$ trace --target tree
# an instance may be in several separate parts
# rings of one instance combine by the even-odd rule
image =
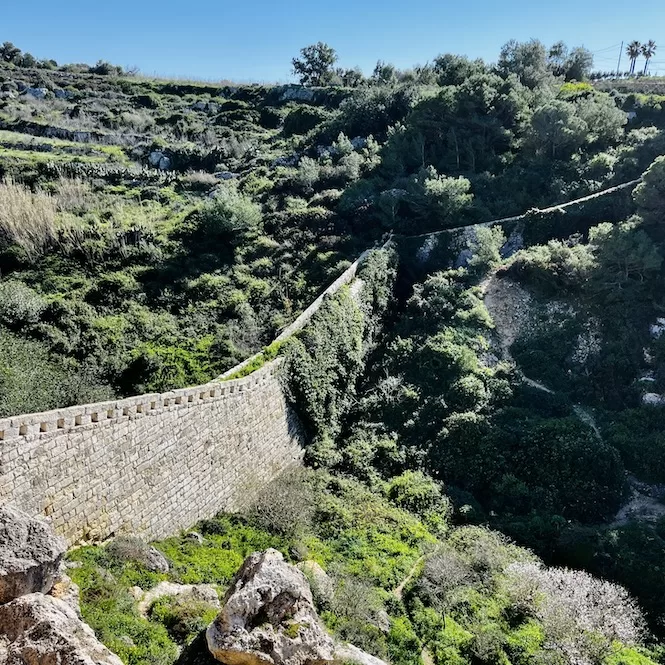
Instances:
[[[534,89],[544,84],[552,75],[548,68],[547,53],[545,47],[540,41],[533,39],[528,42],[518,42],[512,39],[502,47],[497,65],[497,69],[502,76],[506,77],[510,74],[515,74],[523,85]]]
[[[526,614],[538,618],[544,631],[548,649],[558,653],[564,663],[583,665],[603,662],[615,650],[617,640],[626,645],[641,644],[645,635],[644,620],[638,605],[623,587],[594,577],[585,572],[558,568],[545,568],[536,562],[515,562],[506,567],[505,588],[512,605]],[[534,661],[545,660],[544,654],[534,654]]]
[[[593,67],[593,55],[588,49],[581,47],[575,47],[569,54],[564,63],[564,74],[566,81],[576,80],[577,81],[583,81],[589,78],[590,73]]]
[[[564,42],[560,41],[550,47],[547,59],[548,67],[555,76],[562,76],[567,81],[575,80],[582,81],[588,78],[593,67],[593,54],[588,50],[582,47],[577,47],[569,50]]]
[[[603,147],[619,142],[624,134],[623,128],[627,121],[625,112],[618,108],[612,98],[606,95],[599,95],[587,98],[581,97],[574,102],[578,117],[586,123],[588,129],[585,143]]]
[[[649,40],[647,43],[642,45],[641,49],[641,53],[645,59],[645,63],[644,67],[643,74],[646,75],[648,70],[648,66],[651,59],[655,54],[657,48],[656,44],[653,40]]]
[[[529,132],[527,137],[536,150],[550,155],[552,159],[562,156],[562,151],[570,154],[579,148],[584,144],[588,130],[586,123],[577,115],[575,104],[559,100],[553,100],[537,108],[533,115]]]
[[[448,53],[446,54],[437,56],[434,61],[433,68],[437,81],[440,86],[453,85],[460,85],[473,75],[486,73],[486,68],[484,62],[479,59],[472,61],[465,57]]]
[[[589,230],[589,241],[594,249],[594,254],[600,269],[594,276],[591,285],[594,290],[605,293],[614,299],[623,298],[631,302],[638,300],[636,291],[655,278],[660,270],[663,260],[655,244],[646,232],[634,220],[618,224],[603,223]]]
[[[394,65],[379,60],[375,67],[371,78],[373,82],[384,85],[394,85],[397,81],[397,71]]]
[[[0,47],[0,59],[5,62],[11,63],[18,59],[21,54],[21,50],[12,43],[5,41]]]
[[[37,62],[36,58],[32,54],[25,52],[22,56],[17,63],[22,67],[27,67],[31,68],[36,66]]]
[[[563,41],[559,41],[550,47],[548,55],[548,63],[551,70],[555,76],[563,76],[565,73],[565,65],[568,55],[568,49],[566,45]]]
[[[338,58],[336,51],[326,43],[322,42],[316,44],[307,46],[300,50],[301,57],[292,59],[293,73],[298,76],[302,85],[311,86],[328,85],[334,73],[333,67]]]
[[[635,70],[636,60],[640,56],[641,52],[641,45],[639,41],[635,40],[630,42],[626,48],[626,53],[630,60],[630,64],[629,75],[633,75]]]
[[[357,68],[345,69],[339,68],[335,71],[341,80],[343,85],[347,87],[359,87],[365,83],[365,78],[361,70]]]

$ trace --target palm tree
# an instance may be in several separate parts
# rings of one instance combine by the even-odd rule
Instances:
[[[641,46],[641,52],[645,59],[645,64],[643,72],[645,76],[647,73],[649,62],[656,52],[657,46],[654,40],[649,40],[647,43]]]
[[[630,60],[630,66],[629,75],[633,75],[637,58],[641,55],[641,45],[639,41],[634,40],[627,45],[626,52]]]

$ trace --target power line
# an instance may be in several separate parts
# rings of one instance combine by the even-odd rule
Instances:
[[[615,48],[620,45],[618,43],[611,46],[601,49],[592,52],[592,54],[602,53],[605,52],[610,51],[615,49]],[[623,46],[623,42],[622,41],[621,46]]]
[[[544,209],[534,208],[520,215],[483,222],[476,222],[432,232],[408,236],[397,234],[394,236],[406,239],[412,239],[436,235],[461,230],[465,228],[476,226],[488,227],[499,224],[521,221],[532,214],[544,215],[553,212],[559,212],[569,207],[604,196],[637,184],[642,181],[642,176],[639,178],[609,188],[584,197],[560,204],[556,204]]]

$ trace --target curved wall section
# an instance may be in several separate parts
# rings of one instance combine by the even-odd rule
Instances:
[[[83,541],[97,541],[125,532],[153,539],[168,536],[222,510],[233,511],[245,505],[270,480],[302,459],[302,436],[296,418],[285,401],[278,375],[279,359],[244,378],[178,390],[163,394],[152,394],[0,420],[0,503],[10,503],[29,513],[50,516],[54,526],[71,544]]]

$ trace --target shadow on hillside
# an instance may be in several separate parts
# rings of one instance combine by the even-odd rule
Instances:
[[[218,661],[215,660],[208,650],[204,630],[195,638],[189,646],[185,647],[174,665],[218,665]]]

